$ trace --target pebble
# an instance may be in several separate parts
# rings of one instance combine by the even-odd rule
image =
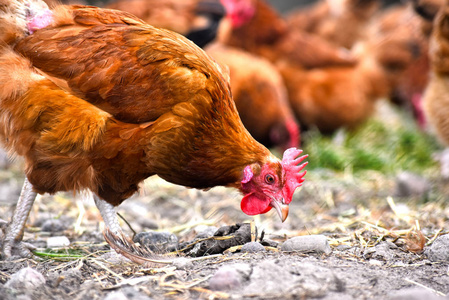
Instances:
[[[173,264],[176,268],[176,269],[181,270],[188,270],[192,268],[193,266],[193,264],[191,260],[187,258],[181,257],[174,259]]]
[[[390,296],[386,299],[391,300],[423,300],[423,299],[427,300],[431,300],[446,299],[436,295],[436,294],[432,292],[422,288],[409,288],[401,290],[392,292]]]
[[[449,259],[449,234],[445,234],[445,235],[440,236],[433,242],[431,246],[426,249],[424,253],[431,261],[448,261]]]
[[[242,252],[248,252],[253,253],[258,252],[262,252],[266,251],[266,250],[263,245],[258,242],[251,242],[244,244],[241,249]]]
[[[430,182],[425,178],[413,173],[409,172],[402,172],[397,176],[396,181],[396,195],[399,197],[422,196],[428,194],[431,188]]]
[[[384,264],[384,262],[380,260],[374,259],[370,259],[369,262],[370,265],[375,266],[383,266]]]
[[[251,266],[247,264],[234,264],[232,265],[227,265],[220,267],[214,275],[210,278],[209,283],[209,287],[211,290],[222,291],[228,290],[235,289],[242,287],[243,281],[247,280],[251,273]]]
[[[46,283],[46,279],[41,273],[34,269],[29,267],[27,267],[20,270],[11,276],[9,280],[5,283],[5,287],[20,290],[29,290],[36,289],[40,287]]]
[[[70,245],[70,240],[65,236],[55,236],[53,237],[49,237],[47,240],[47,248],[55,248],[66,247]]]
[[[391,249],[391,248],[395,248],[397,246],[393,244],[388,242],[382,242],[374,247],[366,248],[364,252],[364,256],[367,258],[371,258],[372,259],[390,261],[394,259],[394,253]]]
[[[299,236],[291,238],[283,243],[281,247],[281,251],[288,251],[309,252],[331,254],[332,250],[325,235],[308,235],[306,236]]]
[[[149,248],[153,251],[157,253],[162,253],[174,251],[177,249],[178,243],[178,238],[174,234],[167,232],[140,232],[134,237],[133,241]]]
[[[57,232],[64,231],[66,228],[66,226],[62,220],[58,219],[48,219],[43,222],[41,227],[42,231],[51,232]]]
[[[104,300],[131,300],[129,299],[136,300],[150,300],[151,298],[141,292],[136,288],[132,287],[126,287],[116,291],[112,292],[106,295],[103,299]]]

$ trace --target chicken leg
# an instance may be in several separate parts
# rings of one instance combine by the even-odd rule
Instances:
[[[107,228],[113,233],[117,235],[121,234],[121,230],[115,210],[114,206],[111,204],[102,199],[101,199],[96,195],[94,195],[94,200],[97,207],[98,208]]]
[[[10,258],[16,250],[18,255],[22,257],[31,257],[32,255],[31,250],[36,248],[31,244],[22,242],[24,232],[24,228],[30,212],[36,198],[37,193],[33,191],[33,187],[26,177],[25,179],[20,196],[10,224],[7,228],[3,244],[2,255],[5,258]]]

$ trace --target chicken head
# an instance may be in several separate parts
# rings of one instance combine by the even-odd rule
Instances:
[[[270,161],[261,166],[257,164],[246,166],[244,170],[244,176],[241,182],[241,190],[244,194],[241,204],[241,208],[244,213],[251,215],[263,214],[274,208],[283,222],[286,220],[289,210],[289,204],[292,200],[292,197],[295,190],[302,185],[306,171],[302,171],[307,164],[307,162],[300,164],[308,155],[299,156],[303,151],[295,148],[289,148],[284,153],[282,162],[276,161]]]

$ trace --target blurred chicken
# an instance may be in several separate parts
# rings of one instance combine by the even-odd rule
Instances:
[[[414,116],[418,124],[421,128],[425,128],[426,122],[422,106],[422,94],[428,82],[430,65],[429,64],[428,50],[429,46],[429,36],[431,28],[431,22],[417,16],[412,5],[404,5],[393,7],[385,11],[376,18],[374,23],[383,34],[387,35],[391,32],[396,32],[400,26],[403,36],[414,36],[416,44],[414,52],[417,57],[414,61],[400,77],[397,84],[392,91],[390,98],[394,103],[411,112]]]
[[[268,147],[280,146],[285,149],[291,147],[296,147],[299,143],[299,129],[288,102],[286,89],[282,78],[278,71],[271,63],[264,59],[250,54],[242,50],[224,45],[219,43],[212,43],[205,51],[220,63],[229,67],[231,88],[234,100],[243,123],[254,138]]]
[[[318,35],[324,39],[336,45],[351,49],[356,42],[367,38],[366,34],[370,22],[375,14],[379,10],[380,4],[380,0],[321,0],[307,7],[298,9],[290,13],[286,19],[290,28]]]
[[[9,21],[0,21],[0,25],[10,25],[17,33],[8,35],[8,46],[3,40],[0,53],[0,140],[8,150],[24,157],[26,164],[26,180],[14,214],[3,241],[3,258],[17,253],[22,256],[30,256],[28,246],[22,242],[24,227],[37,193],[52,193],[63,191],[91,190],[107,229],[117,234],[121,232],[114,208],[137,191],[139,183],[148,177],[156,174],[170,182],[194,188],[205,189],[219,185],[237,188],[244,194],[241,204],[242,211],[250,215],[261,214],[275,208],[282,220],[286,219],[294,191],[302,184],[305,173],[300,149],[287,149],[281,162],[252,137],[242,124],[232,99],[227,74],[199,48],[185,38],[173,32],[155,28],[128,13],[85,6],[62,6],[50,11],[38,0],[0,0],[7,4],[0,7],[0,14]]]
[[[196,43],[199,47],[203,47],[215,39],[220,21],[225,14],[225,10],[219,0],[118,0],[107,5],[107,8],[116,9],[128,12],[140,18],[149,24],[156,27],[172,30],[185,36]]]
[[[449,147],[449,4],[446,0],[446,4],[441,7],[436,16],[430,43],[431,75],[424,96],[424,108],[428,121],[433,128],[440,139]]]
[[[353,55],[357,57],[356,63],[346,66],[327,64],[314,64],[314,68],[309,68],[312,64],[304,65],[289,54],[294,52],[295,56],[301,56],[305,53],[317,61],[324,62],[318,51],[311,51],[311,44],[315,47],[319,45],[311,40],[302,47],[296,45],[293,37],[306,36],[298,30],[294,31],[285,28],[285,22],[271,9],[264,2],[257,0],[252,13],[240,13],[236,7],[232,20],[235,24],[229,34],[227,41],[232,45],[238,45],[245,49],[258,49],[258,51],[252,50],[270,59],[280,71],[286,85],[290,104],[303,130],[314,126],[323,132],[332,132],[340,127],[353,128],[365,120],[372,114],[375,101],[380,98],[387,98],[398,83],[398,79],[416,58],[416,39],[414,35],[409,36],[409,32],[399,28],[386,33],[379,28],[370,26],[368,38],[356,46]],[[252,16],[250,20],[243,18],[246,22],[237,22],[239,15]],[[269,28],[280,28],[277,33],[270,32]],[[269,37],[276,41],[271,44],[266,42]],[[277,41],[280,35],[281,41]]]
[[[262,0],[222,0],[227,12],[227,16],[223,21],[219,34],[219,40],[228,45],[243,49],[254,54],[264,57],[274,63],[281,61],[285,61],[289,64],[306,68],[313,68],[340,65],[352,65],[356,62],[347,50],[337,47],[319,37],[296,30],[290,30],[286,22],[275,10]]]
[[[340,67],[306,70],[298,68],[286,63],[277,65],[285,80],[289,95],[290,102],[301,125],[306,128],[315,127],[324,133],[331,132],[341,127],[353,128],[363,122],[372,114],[376,100],[389,97],[406,70],[418,59],[419,51],[419,38],[409,32],[407,28],[399,26],[394,30],[384,32],[379,26],[374,26],[370,31],[369,39],[357,45],[354,51],[358,58],[358,64],[353,67]]]

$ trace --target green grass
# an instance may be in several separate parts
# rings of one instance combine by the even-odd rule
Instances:
[[[389,174],[393,174],[402,170],[406,170],[418,173],[426,173],[435,171],[439,164],[433,158],[434,153],[439,151],[443,148],[434,137],[419,130],[415,124],[402,116],[398,116],[395,122],[386,122],[378,118],[373,118],[356,130],[351,132],[342,130],[330,136],[324,136],[316,131],[309,131],[303,135],[303,148],[305,153],[309,154],[309,164],[307,168],[311,170],[319,168],[331,169],[337,171],[344,171],[351,170],[355,173],[366,170],[373,170]]]

